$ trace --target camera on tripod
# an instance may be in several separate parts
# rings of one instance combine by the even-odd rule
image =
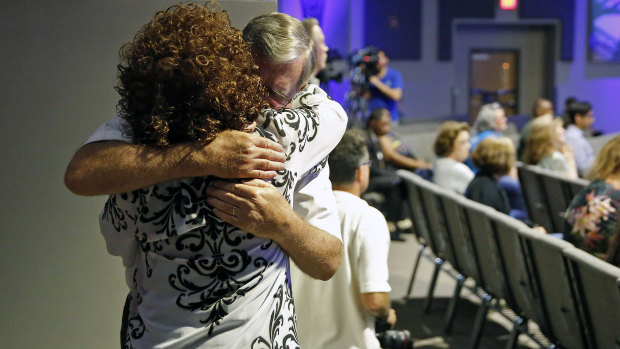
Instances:
[[[378,74],[378,67],[377,67],[379,59],[378,54],[379,50],[373,46],[368,46],[350,55],[349,60],[349,67],[360,67],[362,73],[366,74],[366,77]]]

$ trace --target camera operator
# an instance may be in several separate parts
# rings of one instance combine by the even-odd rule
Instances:
[[[379,50],[377,53],[378,60],[376,65],[377,73],[369,77],[370,89],[370,97],[367,109],[371,111],[380,108],[384,108],[390,111],[392,122],[396,124],[399,120],[398,105],[402,98],[403,88],[403,78],[399,71],[388,66],[389,59],[383,50]]]
[[[387,224],[382,214],[376,209],[368,205],[360,196],[367,189],[369,178],[369,158],[364,135],[357,130],[348,130],[329,157],[330,177],[338,208],[344,247],[340,267],[332,278],[326,282],[313,279],[296,269],[291,269],[293,292],[295,303],[300,347],[307,349],[380,348],[380,343],[375,332],[375,323],[377,319],[391,329],[396,322],[396,313],[391,307],[388,293],[391,289],[388,280],[388,254],[390,242]],[[386,331],[389,336],[394,331]]]

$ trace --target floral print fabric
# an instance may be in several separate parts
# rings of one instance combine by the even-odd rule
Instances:
[[[600,258],[604,258],[607,251],[610,239],[615,232],[618,219],[618,209],[620,206],[620,190],[614,190],[614,188],[602,180],[595,180],[583,190],[574,198],[565,214],[568,225],[568,230],[565,235],[566,239],[579,248],[584,250]]]

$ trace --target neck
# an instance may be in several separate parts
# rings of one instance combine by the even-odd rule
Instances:
[[[358,197],[360,197],[362,193],[361,190],[359,183],[355,182],[354,183],[347,185],[342,185],[332,184],[332,190],[335,190],[347,192],[354,195]]]
[[[620,190],[620,173],[614,173],[610,175],[605,179],[605,182],[613,187],[614,189],[619,190]]]

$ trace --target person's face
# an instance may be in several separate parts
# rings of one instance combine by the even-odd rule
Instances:
[[[325,69],[327,62],[329,47],[325,44],[325,38],[324,34],[322,30],[319,26],[314,26],[312,29],[312,38],[316,51],[317,56],[316,71],[317,73],[322,70]]]
[[[451,158],[456,161],[461,162],[465,161],[469,157],[470,147],[470,135],[468,131],[463,130],[459,132],[459,133],[455,139],[453,145],[453,149],[449,156]]]
[[[379,119],[371,122],[371,127],[374,133],[378,136],[382,136],[388,134],[391,130],[391,117],[389,113],[390,112],[384,111]]]
[[[389,59],[383,51],[379,51],[377,55],[378,59],[377,66],[378,68],[382,68],[388,65],[389,61]]]
[[[272,108],[280,108],[288,106],[295,95],[301,86],[299,82],[304,65],[305,60],[303,55],[291,61],[284,63],[275,63],[262,60],[258,60],[259,68],[259,73],[265,86],[266,86],[269,92],[268,102]]]
[[[576,114],[575,119],[575,123],[577,127],[583,130],[586,129],[590,128],[593,123],[595,119],[593,115],[593,110],[590,110],[589,112],[584,115],[578,114]]]
[[[565,130],[562,125],[558,123],[554,131],[554,138],[555,136],[556,145],[560,146],[561,145],[565,142]]]
[[[537,115],[535,116],[539,116],[547,114],[552,114],[553,116],[553,105],[550,101],[546,100],[542,100],[544,101],[541,101],[537,109]]]
[[[506,130],[507,126],[507,119],[504,111],[501,107],[500,109],[495,110],[495,119],[494,130],[497,132],[502,132]]]

